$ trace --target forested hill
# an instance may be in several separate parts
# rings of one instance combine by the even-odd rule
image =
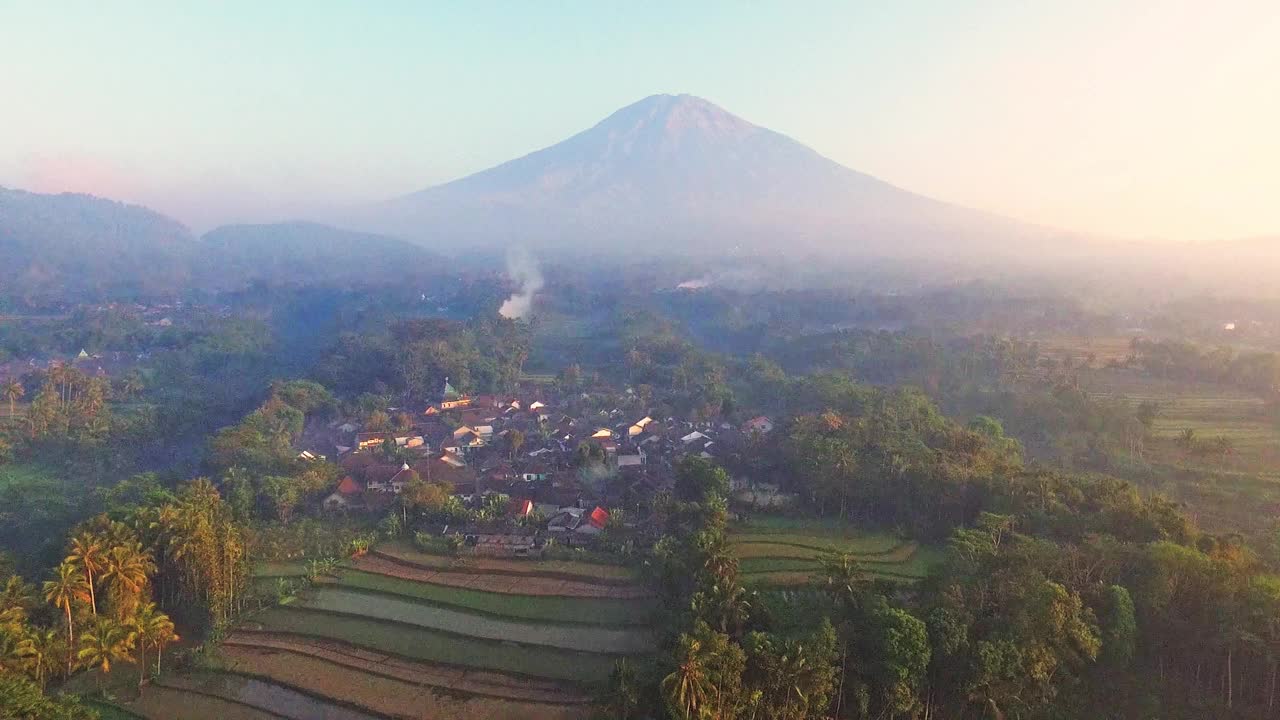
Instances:
[[[390,237],[351,232],[309,223],[225,226],[198,238],[179,222],[149,209],[88,195],[70,194],[50,195],[0,188],[0,299],[35,305],[62,302],[135,299],[180,296],[192,290],[236,290],[255,283],[282,285],[312,284],[362,288],[392,284],[439,273],[439,258],[418,247]]]
[[[303,284],[317,281],[356,286],[389,279],[419,277],[438,273],[442,258],[418,246],[392,237],[348,231],[313,223],[295,222],[274,224],[223,226],[208,233],[199,240],[199,250],[202,260],[194,269],[199,285],[216,289],[232,288],[251,282],[266,282],[272,284]]]
[[[0,294],[38,301],[54,300],[81,295],[105,296],[157,294],[180,286],[188,280],[188,259],[196,241],[181,223],[145,208],[82,194],[47,195],[0,188],[0,267],[4,267]]]

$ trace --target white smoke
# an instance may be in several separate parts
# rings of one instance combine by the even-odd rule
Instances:
[[[694,290],[706,288],[714,281],[710,274],[703,275],[705,276],[684,281],[677,285],[677,289],[681,289]]]
[[[510,249],[506,258],[508,276],[519,285],[519,290],[503,303],[499,310],[500,314],[507,318],[516,319],[525,317],[530,311],[535,294],[543,287],[544,282],[543,277],[536,261],[526,249],[518,247]]]

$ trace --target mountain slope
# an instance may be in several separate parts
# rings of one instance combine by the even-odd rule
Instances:
[[[196,239],[181,223],[146,208],[81,194],[48,195],[0,188],[0,297],[38,305],[50,302],[171,297],[193,290],[236,290],[252,284],[370,287],[431,277],[441,273],[440,257],[403,240],[306,223],[225,226]]]
[[[299,285],[319,283],[349,285],[364,285],[395,279],[438,274],[440,258],[417,245],[394,238],[345,230],[307,222],[222,226],[202,236],[199,247],[203,260],[196,273],[202,286],[218,289],[234,288],[257,282]]]
[[[47,195],[0,188],[0,265],[4,274],[4,294],[41,301],[71,294],[107,297],[154,294],[184,283],[188,275],[187,257],[195,242],[189,231],[177,221],[142,207],[80,194]]]
[[[560,143],[490,169],[366,209],[351,224],[446,246],[455,243],[497,244],[516,240],[571,247],[643,242],[646,247],[696,249],[715,251],[734,247],[838,250],[851,241],[861,249],[894,247],[908,238],[921,246],[947,245],[941,239],[985,239],[1028,231],[1017,223],[923,197],[840,165],[782,134],[751,124],[702,99],[686,95],[656,95],[619,110],[595,126]]]

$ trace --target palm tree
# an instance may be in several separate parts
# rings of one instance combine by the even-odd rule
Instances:
[[[145,652],[148,646],[157,648],[156,675],[161,672],[161,652],[168,643],[176,641],[180,638],[175,632],[175,627],[169,616],[158,610],[156,604],[150,602],[140,605],[130,622],[130,627],[135,634],[140,652],[140,668],[139,687],[143,684],[146,671]]]
[[[31,587],[26,584],[20,576],[13,575],[8,578],[0,592],[0,613],[8,612],[21,621],[25,621],[28,612],[34,604]]]
[[[26,656],[24,650],[24,639],[22,625],[7,625],[0,628],[0,678],[7,673],[20,673],[24,671],[26,662]]]
[[[75,603],[84,601],[88,595],[84,578],[80,576],[78,569],[65,561],[54,571],[54,579],[44,582],[43,591],[45,600],[64,612],[67,625],[67,646],[68,650],[67,661],[68,675],[71,671],[72,661],[71,651],[74,647],[74,632],[72,610]]]
[[[140,372],[135,371],[125,375],[121,382],[121,391],[125,398],[132,398],[141,392],[144,386]]]
[[[86,668],[97,668],[103,673],[109,673],[113,662],[133,662],[131,653],[137,637],[126,626],[107,617],[98,617],[94,626],[82,634],[77,658]],[[95,679],[100,690],[101,684],[101,674]]]
[[[836,594],[837,598],[847,603],[854,604],[863,596],[870,583],[860,563],[850,553],[833,553],[823,556],[820,560],[826,585]]]
[[[25,387],[17,379],[12,379],[5,383],[3,387],[3,394],[9,405],[9,415],[11,419],[14,417],[16,401],[22,398],[25,394]]]
[[[144,685],[147,670],[145,655],[148,645],[155,645],[159,648],[159,642],[168,642],[176,637],[173,630],[173,624],[166,615],[158,610],[155,603],[149,602],[139,606],[127,624],[135,636],[139,654],[139,674],[138,685],[140,689]],[[159,671],[159,660],[157,660],[157,674]]]
[[[714,583],[709,589],[695,593],[692,599],[692,608],[697,616],[704,619],[716,630],[726,634],[737,635],[749,620],[751,601],[749,592],[735,580]]]
[[[680,717],[690,720],[699,716],[699,710],[709,697],[710,689],[701,640],[683,634],[680,639],[676,657],[680,659],[679,664],[675,670],[664,678],[660,687],[670,709]]]
[[[25,663],[29,671],[33,673],[36,681],[42,690],[45,686],[49,675],[56,670],[63,652],[63,644],[59,631],[52,629],[33,629],[19,646],[19,651],[25,658]]]
[[[107,588],[111,601],[111,607],[117,619],[123,622],[132,615],[149,583],[149,578],[156,571],[155,563],[137,540],[111,547],[104,560],[101,580]]]
[[[103,542],[99,536],[88,532],[82,532],[71,540],[69,553],[63,563],[78,567],[83,571],[88,591],[92,614],[96,617],[96,596],[94,575],[102,570],[104,559]]]
[[[151,611],[145,622],[141,624],[141,641],[155,647],[157,651],[156,666],[157,677],[161,672],[161,662],[163,650],[169,643],[178,641],[180,637],[175,633],[175,626],[169,616],[162,612],[156,612],[154,603],[148,603],[145,607],[150,607]]]

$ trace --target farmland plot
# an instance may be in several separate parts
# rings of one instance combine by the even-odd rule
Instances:
[[[218,672],[198,672],[164,680],[164,686],[225,699],[265,711],[273,715],[298,720],[378,720],[377,716],[350,708],[326,702],[291,688],[253,678]]]
[[[389,595],[364,593],[340,588],[320,587],[307,594],[299,603],[301,607],[412,625],[487,640],[535,645],[599,653],[631,654],[649,651],[654,646],[648,633],[641,630],[588,626],[567,626],[521,622],[425,604]]]
[[[280,716],[225,699],[153,684],[147,688],[140,698],[124,706],[126,710],[148,720],[175,720],[181,718],[192,718],[224,720],[279,720]]]
[[[469,611],[518,619],[564,623],[610,625],[644,625],[653,611],[653,603],[642,600],[517,595],[421,582],[363,571],[348,570],[342,572],[336,582],[339,586],[359,590],[388,593]]]
[[[889,535],[863,533],[836,520],[763,517],[733,527],[729,535],[730,547],[739,559],[744,583],[760,587],[794,587],[812,583],[821,571],[823,557],[836,554],[846,554],[857,560],[868,577],[901,582],[913,582],[923,578],[938,559],[937,551]]]
[[[224,646],[223,657],[231,661],[237,672],[266,677],[274,681],[309,692],[341,698],[377,714],[401,718],[476,720],[484,718],[527,718],[539,720],[580,720],[590,716],[591,707],[583,704],[569,705],[523,702],[444,692],[438,688],[408,680],[360,670],[321,659],[277,650],[230,645]]]
[[[306,637],[330,639],[369,648],[404,658],[465,668],[500,671],[539,678],[560,680],[589,685],[606,683],[614,663],[598,654],[548,647],[540,647],[483,640],[411,625],[384,622],[354,615],[341,616],[289,606],[269,609],[256,615],[243,629],[295,634]]]
[[[355,560],[354,567],[362,571],[410,580],[415,582],[475,589],[487,592],[534,596],[635,599],[652,596],[648,589],[626,580],[589,578],[584,576],[568,576],[557,573],[550,575],[465,569],[471,565],[447,565],[442,558],[436,558],[442,562],[426,565],[387,554],[378,553]]]

